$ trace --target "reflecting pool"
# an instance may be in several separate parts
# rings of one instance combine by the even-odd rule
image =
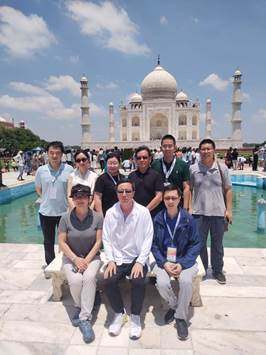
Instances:
[[[256,231],[256,225],[257,213],[256,211],[257,201],[262,195],[266,200],[266,191],[261,189],[257,189],[253,187],[239,186],[233,186],[233,225],[229,227],[229,231],[225,233],[224,242],[224,247],[239,247],[248,248],[252,247],[261,248],[266,248],[266,233],[260,235]],[[7,204],[0,205],[0,243],[42,243],[42,235],[38,219],[38,206],[36,203],[37,195],[34,193],[17,199]]]

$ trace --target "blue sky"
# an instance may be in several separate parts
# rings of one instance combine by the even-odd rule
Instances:
[[[81,125],[79,80],[84,73],[89,81],[91,119],[92,123],[92,136],[94,140],[105,140],[108,136],[108,105],[111,100],[114,104],[116,124],[119,120],[118,107],[121,101],[126,102],[129,95],[135,91],[140,91],[140,85],[145,76],[156,67],[157,55],[160,54],[162,66],[176,78],[179,90],[183,89],[192,101],[198,98],[200,102],[202,119],[200,136],[204,136],[205,101],[209,96],[212,101],[212,113],[214,121],[213,136],[226,139],[231,133],[232,88],[231,77],[238,66],[243,74],[242,89],[243,93],[242,116],[243,137],[245,142],[260,142],[266,140],[266,48],[265,44],[266,32],[266,1],[232,0],[133,0],[100,1],[60,0],[0,0],[0,116],[8,119],[13,118],[17,121],[24,120],[27,126],[43,138],[49,140],[60,139],[66,144],[80,144]]]

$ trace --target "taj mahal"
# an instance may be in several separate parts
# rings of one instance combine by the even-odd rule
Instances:
[[[200,105],[198,100],[191,101],[186,93],[182,90],[177,93],[177,83],[175,78],[161,66],[159,58],[157,65],[143,80],[141,84],[141,93],[135,93],[130,96],[129,101],[127,105],[121,104],[119,108],[120,123],[119,132],[119,140],[115,139],[114,105],[110,102],[109,107],[109,137],[108,141],[94,141],[91,137],[91,123],[89,110],[88,89],[88,80],[84,75],[81,79],[81,125],[82,129],[81,148],[112,148],[115,146],[126,148],[134,148],[140,145],[145,144],[152,148],[159,148],[161,137],[168,133],[173,135],[177,141],[177,146],[197,147],[201,138],[213,138],[212,133],[212,127],[213,123],[210,98],[206,99],[205,114],[205,132],[200,134],[199,130],[200,112]],[[233,75],[232,112],[231,123],[232,129],[231,138],[224,139],[220,138],[215,140],[218,148],[238,147],[242,147],[241,121],[241,90],[242,74],[238,68]]]

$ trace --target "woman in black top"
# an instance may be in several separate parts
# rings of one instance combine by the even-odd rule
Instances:
[[[116,185],[119,180],[124,176],[119,173],[120,164],[118,156],[114,153],[109,153],[106,159],[106,164],[107,172],[106,172],[99,176],[97,180],[95,185],[94,194],[95,210],[101,214],[105,215],[106,211],[111,207],[117,202],[118,202],[116,190]]]

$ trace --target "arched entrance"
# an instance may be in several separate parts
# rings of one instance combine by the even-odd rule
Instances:
[[[160,113],[155,113],[150,120],[150,140],[160,140],[164,135],[168,133],[168,118],[164,115]]]

